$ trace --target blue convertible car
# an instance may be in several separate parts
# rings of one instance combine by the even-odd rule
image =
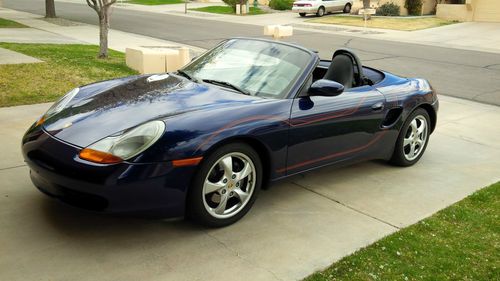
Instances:
[[[410,166],[421,158],[435,126],[438,101],[436,94],[426,80],[405,78],[364,66],[353,52],[346,49],[335,50],[331,61],[320,60],[316,53],[300,46],[261,39],[236,38],[224,41],[175,73],[134,76],[91,84],[72,90],[57,102],[27,130],[22,142],[23,155],[30,168],[31,181],[41,191],[66,203],[94,211],[121,213],[136,212],[166,216],[186,216],[208,226],[223,226],[233,223],[246,214],[254,202],[262,184],[326,165],[342,165],[373,159],[384,159],[401,166]]]

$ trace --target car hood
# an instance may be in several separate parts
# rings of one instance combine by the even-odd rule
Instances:
[[[215,86],[197,83],[176,75],[168,75],[137,76],[107,81],[89,85],[81,88],[77,96],[60,112],[47,118],[44,124],[44,129],[53,136],[68,143],[81,147],[85,147],[105,137],[119,133],[125,130],[151,120],[165,120],[172,116],[200,110],[215,110],[220,107],[243,106],[251,103],[266,102],[266,99],[241,94]]]

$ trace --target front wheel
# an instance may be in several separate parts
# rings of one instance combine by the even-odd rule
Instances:
[[[351,9],[351,5],[352,4],[348,3],[344,6],[343,13],[350,13]]]
[[[419,108],[410,114],[403,126],[399,134],[394,151],[393,155],[390,161],[392,163],[399,166],[410,166],[416,163],[422,156],[428,143],[430,132],[430,117],[426,110],[422,108]]]
[[[203,161],[194,179],[188,197],[188,204],[187,208],[189,217],[206,226],[213,227],[220,227],[232,224],[244,216],[249,210],[253,204],[261,187],[262,179],[262,165],[258,155],[250,146],[242,143],[234,143],[219,148]]]
[[[299,13],[300,17],[305,17],[306,15],[306,13]]]
[[[325,9],[324,7],[320,7],[317,12],[316,14],[318,17],[322,17],[325,13]]]

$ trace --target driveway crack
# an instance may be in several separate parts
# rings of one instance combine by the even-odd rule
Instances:
[[[290,182],[295,185],[311,192],[324,198],[341,205],[345,207],[358,213],[376,220],[382,223],[390,226],[398,230],[402,228],[389,222],[382,219],[376,217],[367,213],[350,206],[340,201],[326,196],[318,192],[295,182]]]
[[[343,46],[347,48],[351,42],[352,41],[356,38],[351,38],[347,40],[343,45]]]
[[[0,171],[12,169],[19,168],[27,166],[25,164],[23,165],[14,166],[10,167],[0,168]]]
[[[269,273],[276,279],[282,281],[284,281],[272,271],[255,263],[252,261],[240,255],[240,253],[236,251],[231,248],[225,243],[219,239],[215,236],[211,234],[207,231],[203,231],[214,240],[221,245],[227,250],[232,253],[237,257],[248,263],[253,265],[258,268],[262,269]]]

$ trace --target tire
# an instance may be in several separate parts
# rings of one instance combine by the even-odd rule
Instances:
[[[316,14],[318,18],[319,17],[322,17],[325,13],[325,9],[322,5],[318,10]]]
[[[430,126],[431,122],[428,112],[422,108],[417,108],[407,118],[400,131],[390,163],[399,166],[410,166],[418,162],[424,153],[429,141],[431,127]],[[424,126],[421,130],[421,126]],[[411,151],[413,146],[413,152]]]
[[[306,13],[299,13],[300,17],[305,17],[306,15]]]
[[[187,216],[201,224],[210,227],[223,227],[234,223],[240,219],[249,211],[256,199],[261,187],[263,170],[260,158],[255,150],[248,145],[243,143],[233,143],[220,147],[203,160],[195,176],[187,198]],[[248,175],[244,177],[245,173],[246,169],[251,169]],[[230,168],[228,163],[231,163]]]
[[[351,9],[351,5],[352,4],[348,3],[344,6],[343,13],[350,13]]]

